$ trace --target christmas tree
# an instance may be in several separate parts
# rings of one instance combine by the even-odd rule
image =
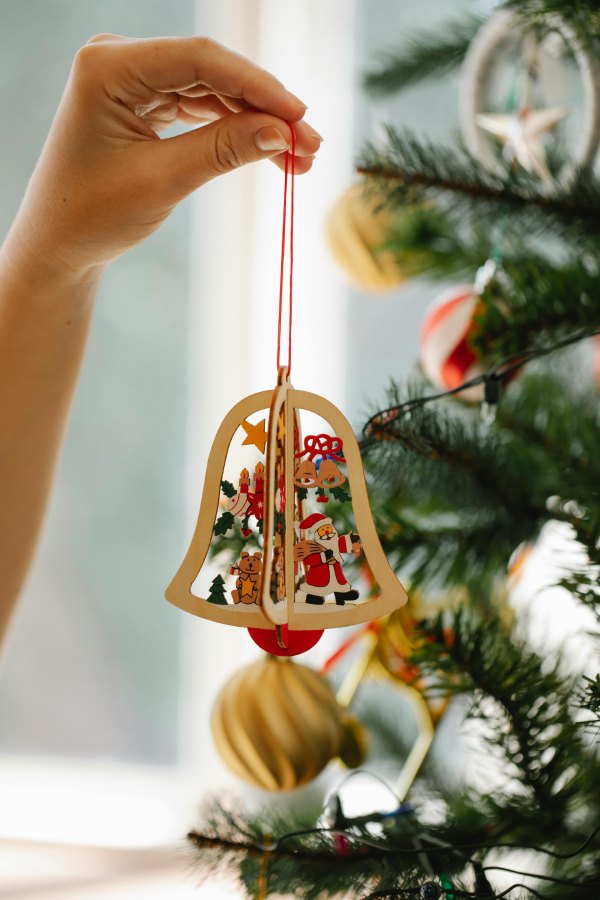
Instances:
[[[600,402],[593,362],[600,334],[600,182],[592,169],[599,131],[597,103],[600,12],[594,0],[512,0],[500,4],[490,19],[451,23],[439,33],[417,34],[366,77],[367,91],[390,94],[413,82],[462,66],[471,119],[463,124],[463,141],[451,147],[433,146],[390,124],[385,146],[369,146],[358,168],[365,178],[366,216],[386,215],[385,235],[367,248],[374,258],[391,255],[401,276],[458,277],[472,286],[446,294],[428,318],[421,349],[423,375],[391,388],[385,402],[365,424],[361,440],[372,505],[386,554],[413,596],[420,596],[418,622],[408,625],[410,649],[396,677],[441,700],[463,696],[468,720],[479,723],[481,739],[498,765],[486,790],[465,780],[458,784],[426,764],[407,799],[394,813],[347,817],[338,795],[316,815],[236,815],[216,806],[192,838],[206,871],[212,862],[236,869],[250,896],[476,898],[592,898],[600,896],[600,678],[597,674],[600,546]],[[596,670],[567,666],[560,652],[537,650],[524,621],[509,604],[509,577],[555,529],[561,566],[557,578],[566,611],[586,607],[595,624],[587,638]],[[544,52],[594,86],[596,101],[583,91],[583,142],[574,137],[566,108],[544,104]],[[400,771],[407,755],[383,705],[367,724],[374,737],[390,736]],[[455,310],[468,317],[467,327],[452,326]],[[377,641],[380,652],[391,635],[385,624]]]
[[[219,605],[227,605],[227,601],[225,595],[225,582],[223,578],[220,574],[217,574],[211,584],[210,590],[207,599],[210,602]]]

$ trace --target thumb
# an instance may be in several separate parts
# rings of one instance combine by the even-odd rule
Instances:
[[[252,162],[276,156],[291,148],[292,140],[290,126],[283,119],[259,113],[243,113],[227,115],[214,122],[172,138],[163,139],[153,145],[162,155],[161,171],[168,175],[173,192],[180,199],[216,176],[226,173]]]

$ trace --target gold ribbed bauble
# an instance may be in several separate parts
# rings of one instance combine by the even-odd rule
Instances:
[[[344,753],[347,742],[347,717],[326,680],[318,673],[289,659],[266,657],[239,670],[222,689],[216,700],[212,716],[212,728],[217,747],[226,765],[239,777],[256,786],[273,791],[292,790],[315,778],[331,760]],[[352,765],[360,765],[359,754],[352,757]]]
[[[407,278],[393,254],[381,247],[395,218],[387,208],[378,209],[380,198],[367,194],[363,183],[357,183],[348,189],[336,202],[329,213],[326,222],[326,231],[330,252],[351,283],[361,290],[376,292],[386,291],[403,283]]]

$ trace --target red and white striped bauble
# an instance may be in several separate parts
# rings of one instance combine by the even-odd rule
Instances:
[[[247,489],[246,491],[240,491],[226,501],[226,510],[236,517],[243,517],[248,512],[251,502]]]
[[[474,328],[473,318],[480,298],[472,284],[450,288],[441,294],[428,309],[421,331],[420,360],[423,371],[430,381],[437,387],[444,390],[453,389],[482,372],[474,352],[468,343],[468,339]],[[480,401],[483,397],[483,389],[481,385],[462,391],[458,396],[463,400]]]

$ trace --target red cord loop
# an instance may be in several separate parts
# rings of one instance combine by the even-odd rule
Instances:
[[[290,174],[290,214],[289,237],[289,288],[288,311],[288,349],[287,360],[288,378],[291,372],[292,354],[292,322],[293,300],[293,259],[294,237],[294,185],[296,136],[293,126],[288,122],[291,134],[291,151],[286,153],[284,173],[284,189],[280,272],[278,316],[277,349],[277,359],[276,364],[278,372],[281,365],[281,334],[282,330],[284,273],[286,246],[287,218],[288,178]]]

